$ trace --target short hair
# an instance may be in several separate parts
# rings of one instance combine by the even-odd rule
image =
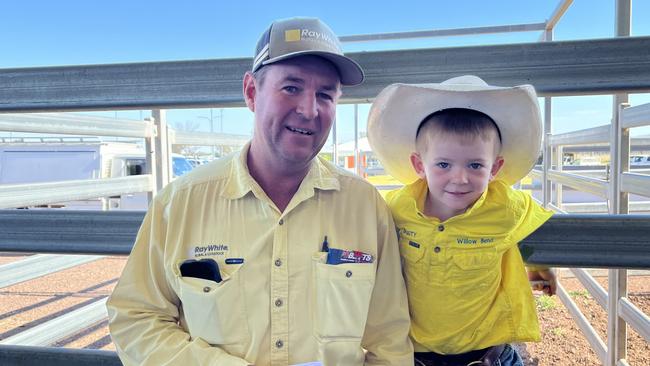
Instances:
[[[260,86],[263,84],[265,76],[269,68],[265,66],[262,66],[262,67],[253,72],[252,73],[253,76],[255,80],[257,80]]]
[[[416,132],[416,150],[421,153],[426,151],[429,139],[437,134],[451,134],[468,137],[479,137],[485,141],[494,136],[498,137],[497,144],[497,151],[500,150],[502,141],[501,134],[498,127],[492,118],[486,114],[476,110],[463,108],[448,108],[433,113],[423,119]]]

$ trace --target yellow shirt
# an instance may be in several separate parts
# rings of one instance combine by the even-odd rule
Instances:
[[[553,214],[535,203],[528,194],[513,189],[501,181],[493,181],[478,201],[464,213],[442,222],[423,213],[423,204],[427,191],[426,181],[420,180],[397,191],[389,192],[387,199],[397,226],[412,320],[411,335],[416,352],[432,351],[443,354],[456,354],[514,341],[538,341],[540,336],[534,301],[517,243],[541,226]]]
[[[125,366],[136,365],[288,365],[319,360],[325,365],[413,365],[412,348],[408,335],[410,324],[407,301],[392,217],[384,201],[370,184],[319,159],[315,159],[308,174],[284,212],[280,212],[250,175],[246,165],[247,146],[242,152],[201,167],[170,184],[157,195],[145,218],[122,276],[108,302],[109,327],[119,355]],[[180,276],[179,265],[186,259],[212,258],[217,262],[223,278],[222,282]],[[374,256],[374,263],[325,265],[325,254],[320,252],[325,235],[331,248],[359,250]]]

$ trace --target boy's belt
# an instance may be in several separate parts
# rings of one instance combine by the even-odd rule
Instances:
[[[415,366],[490,366],[497,365],[497,362],[506,345],[498,345],[480,350],[476,350],[460,354],[444,355],[433,352],[415,352]]]

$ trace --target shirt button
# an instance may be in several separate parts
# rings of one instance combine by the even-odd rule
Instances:
[[[276,307],[278,307],[282,306],[283,302],[281,299],[276,299],[275,304]]]
[[[284,221],[285,220],[281,219],[279,221],[279,225],[283,225]]]
[[[282,264],[282,260],[280,259],[276,259],[274,263],[276,267],[280,267]]]
[[[211,291],[211,288],[207,286],[203,288],[203,292],[207,293]]]
[[[283,346],[283,341],[281,340],[277,340],[275,343],[276,348],[282,348]]]
[[[434,250],[435,253],[439,253],[441,250],[441,248],[439,247],[435,247]]]
[[[352,271],[348,270],[345,275],[346,275],[346,277],[350,278],[352,275]]]
[[[444,225],[439,225],[438,227],[438,231],[442,231],[440,232],[444,231],[445,227],[444,229]]]

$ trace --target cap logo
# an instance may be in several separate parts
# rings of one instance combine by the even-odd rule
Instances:
[[[293,29],[289,30],[285,30],[285,42],[293,42],[300,41],[301,38],[300,29]]]
[[[301,32],[301,38],[304,39],[310,38],[312,39],[325,41],[329,43],[332,43],[333,41],[328,34],[318,32],[307,29],[302,29]]]
[[[313,41],[323,41],[329,43],[333,43],[333,41],[328,34],[315,31],[307,29],[291,29],[289,30],[285,30],[285,42],[296,42],[309,39]]]

